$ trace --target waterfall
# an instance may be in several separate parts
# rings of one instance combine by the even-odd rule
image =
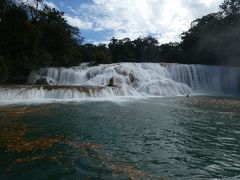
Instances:
[[[189,86],[196,92],[211,93],[209,92],[221,93],[228,92],[233,93],[237,93],[239,90],[239,84],[240,72],[239,68],[233,67],[216,66],[200,65],[193,65],[173,64],[166,64],[165,66],[170,74],[171,78],[175,81],[187,84]]]
[[[147,63],[119,63],[106,65],[90,66],[86,63],[79,66],[68,68],[44,68],[31,72],[28,81],[29,85],[21,86],[4,86],[0,87],[0,100],[31,100],[54,99],[65,99],[80,100],[84,98],[104,98],[127,97],[163,96],[175,96],[186,95],[190,93],[198,93],[200,92],[206,94],[213,93],[234,92],[238,92],[239,68],[234,68],[217,66],[195,65],[171,64]],[[38,86],[34,85],[39,78],[45,78],[55,84],[54,86]]]

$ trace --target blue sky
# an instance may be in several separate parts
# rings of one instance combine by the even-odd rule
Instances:
[[[190,27],[190,23],[195,19],[212,12],[217,12],[219,4],[224,0],[48,0],[44,2],[52,7],[55,7],[59,10],[65,12],[65,17],[70,24],[79,28],[84,38],[85,43],[108,43],[112,37],[119,38],[123,38],[128,37],[132,39],[149,35],[153,35],[161,43],[166,43],[172,41],[179,41],[179,34],[184,31],[185,31]]]

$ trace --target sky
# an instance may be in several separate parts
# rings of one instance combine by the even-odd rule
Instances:
[[[44,2],[51,7],[59,10],[65,12],[65,17],[70,25],[75,26],[79,28],[83,37],[85,43],[92,43],[96,44],[101,43],[108,43],[112,37],[119,39],[128,37],[134,39],[151,35],[157,39],[161,43],[165,43],[177,41],[181,41],[179,35],[190,27],[191,22],[194,20],[210,13],[218,11],[218,7],[224,0],[48,0]]]

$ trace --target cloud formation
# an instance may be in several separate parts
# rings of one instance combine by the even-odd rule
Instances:
[[[77,6],[68,8],[73,12],[74,16],[66,15],[66,17],[69,23],[82,29],[90,29],[95,32],[108,30],[112,31],[111,37],[104,37],[109,39],[112,37],[121,38],[129,37],[133,39],[141,36],[154,35],[159,41],[161,43],[172,41],[178,41],[180,33],[187,30],[193,20],[209,13],[217,11],[219,4],[224,0],[120,0],[93,0],[87,3],[82,3]]]
[[[49,1],[45,1],[44,3],[51,8],[54,8],[58,10],[59,9],[54,3]]]
[[[64,15],[66,16],[64,16],[68,22],[68,24],[70,24],[72,26],[78,27],[80,29],[86,29],[86,30],[94,28],[92,27],[92,23],[88,21],[84,21],[82,20],[77,16],[73,16],[66,14]]]

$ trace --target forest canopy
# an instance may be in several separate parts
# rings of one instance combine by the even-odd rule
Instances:
[[[96,64],[122,62],[171,62],[191,64],[230,65],[235,66],[240,64],[240,0],[225,0],[219,7],[219,11],[215,13],[209,14],[192,22],[191,27],[188,31],[181,33],[181,42],[172,42],[165,44],[161,44],[153,37],[140,37],[134,40],[128,38],[120,39],[112,38],[109,44],[101,44],[97,45],[91,44],[84,44],[83,39],[78,28],[69,25],[64,17],[64,13],[42,4],[42,0],[35,0],[35,4],[31,5],[13,0],[0,0],[0,83],[21,83],[25,82],[31,70],[43,67],[56,66],[63,66],[65,67],[78,65],[83,62],[95,62]]]

